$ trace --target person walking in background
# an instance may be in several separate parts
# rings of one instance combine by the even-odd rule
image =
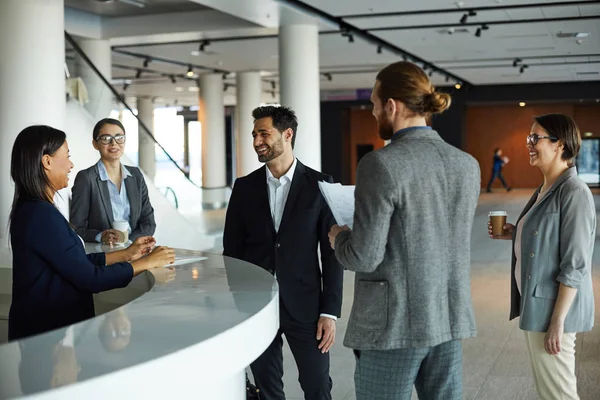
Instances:
[[[578,127],[570,117],[558,113],[534,117],[535,121],[527,138],[530,165],[540,168],[544,178],[542,185],[536,190],[514,225],[506,223],[504,236],[493,236],[488,222],[489,238],[514,241],[511,268],[511,303],[510,320],[520,316],[519,326],[524,332],[530,361],[537,391],[541,398],[548,400],[578,399],[575,369],[575,347],[576,333],[590,331],[594,324],[594,301],[592,281],[592,258],[596,235],[596,211],[593,196],[586,183],[579,179],[574,162],[582,143]]]
[[[335,340],[336,322],[341,313],[343,284],[343,270],[329,244],[327,235],[335,220],[318,187],[318,182],[322,180],[332,182],[332,178],[303,165],[293,154],[298,122],[294,111],[286,107],[264,106],[255,109],[252,114],[254,118],[253,141],[260,162],[266,163],[263,167],[235,181],[226,216],[223,241],[223,254],[258,265],[276,276],[279,287],[280,328],[272,343],[259,358],[250,365],[262,400],[285,400],[283,381],[282,335],[285,335],[298,367],[298,380],[307,400],[331,400],[332,381],[329,374],[330,366],[329,351]],[[319,247],[322,267],[319,265]]]
[[[502,174],[502,170],[503,166],[507,164],[509,161],[508,157],[502,157],[503,152],[501,148],[495,148],[494,153],[493,164],[491,177],[488,183],[487,188],[487,193],[492,192],[491,187],[496,178],[499,178],[501,182],[507,191],[511,190],[511,186],[508,186]]]
[[[388,66],[379,72],[372,92],[373,114],[378,124],[380,138],[392,141],[386,147],[369,153],[362,158],[357,169],[353,229],[334,225],[329,234],[331,244],[340,263],[349,270],[356,271],[354,297],[344,344],[354,350],[356,360],[355,383],[357,400],[410,400],[414,384],[420,399],[462,400],[462,350],[460,340],[477,335],[471,295],[470,270],[470,241],[472,225],[480,190],[480,172],[478,163],[473,157],[445,142],[438,133],[426,125],[426,117],[445,111],[450,105],[450,96],[435,90],[426,73],[414,63],[398,62]]]
[[[82,239],[72,230],[67,221],[53,203],[55,192],[68,186],[69,174],[73,167],[69,157],[69,151],[65,133],[48,126],[30,126],[18,134],[12,150],[11,175],[15,185],[15,193],[9,221],[9,226],[13,260],[13,282],[12,299],[9,315],[9,340],[15,340],[56,329],[79,322],[94,316],[93,293],[127,286],[134,276],[150,268],[161,267],[174,262],[174,251],[166,247],[157,247],[152,251],[155,241],[151,236],[140,237],[126,249],[110,253],[86,254]]]
[[[78,173],[75,179],[70,206],[70,221],[79,235],[87,242],[112,243],[123,242],[122,233],[112,228],[113,221],[126,221],[129,239],[134,242],[138,237],[154,235],[156,227],[153,209],[149,201],[148,190],[143,175],[137,167],[123,165],[120,160],[124,153],[126,138],[125,130],[120,121],[106,117],[94,126],[92,145],[100,152],[100,160],[94,165]]]

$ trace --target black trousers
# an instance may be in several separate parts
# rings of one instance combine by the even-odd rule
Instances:
[[[329,353],[322,354],[318,347],[319,342],[316,338],[317,321],[308,324],[297,321],[288,313],[280,300],[280,328],[274,340],[264,353],[250,366],[254,376],[255,382],[260,391],[261,399],[270,400],[285,400],[284,388],[282,379],[283,375],[282,334],[285,335],[297,365],[299,373],[298,379],[306,400],[331,400],[332,381],[329,375],[330,362]]]
[[[505,189],[508,189],[509,187],[503,177],[501,170],[492,170],[492,174],[487,186],[487,191],[491,190],[491,187],[493,183],[496,178],[499,178]]]

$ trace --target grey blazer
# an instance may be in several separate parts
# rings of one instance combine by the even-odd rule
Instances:
[[[443,141],[435,131],[421,128],[400,133],[388,146],[363,156],[358,167],[355,194],[355,208],[353,231],[340,232],[335,243],[335,253],[341,264],[349,270],[356,271],[354,299],[344,343],[347,347],[362,350],[384,350],[401,348],[433,346],[451,340],[476,336],[476,328],[471,297],[470,268],[470,242],[472,225],[481,185],[479,165],[473,157]]]
[[[562,174],[537,205],[533,206],[537,198],[540,188],[533,195],[517,220],[516,227],[524,216],[529,211],[523,222],[521,241],[521,283],[522,295],[519,294],[514,275],[516,263],[513,237],[513,246],[511,276],[511,304],[510,319],[520,316],[519,326],[523,330],[537,332],[546,332],[554,309],[560,283],[579,289],[565,319],[564,332],[582,332],[591,330],[594,323],[594,301],[591,272],[592,258],[595,243],[596,213],[593,197],[589,188],[577,175],[576,167],[572,167]]]
[[[101,232],[111,227],[114,220],[107,181],[101,181],[97,165],[78,172],[72,190],[72,199],[70,205],[70,221],[77,233],[87,242],[95,242],[95,237]],[[129,223],[132,230],[130,237],[132,241],[141,236],[154,234],[156,227],[154,219],[154,212],[148,197],[148,190],[143,175],[137,167],[126,166],[132,176],[125,179],[125,184],[130,205],[130,218]]]

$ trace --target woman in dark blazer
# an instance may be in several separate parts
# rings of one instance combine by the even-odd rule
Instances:
[[[119,238],[120,233],[112,228],[113,221],[128,221],[129,239],[133,241],[142,236],[150,236],[154,234],[156,226],[154,219],[154,212],[149,200],[147,187],[141,172],[137,167],[122,165],[119,159],[123,156],[126,138],[125,130],[120,121],[108,117],[98,122],[94,127],[92,145],[100,152],[100,160],[90,168],[81,171],[77,174],[72,191],[72,199],[70,205],[70,221],[77,233],[87,242],[99,242],[106,243],[121,242],[123,238]]]
[[[527,140],[530,164],[540,169],[544,177],[544,182],[535,192],[514,225],[506,223],[504,236],[494,237],[488,224],[490,238],[513,240],[513,249],[511,281],[511,319],[520,317],[519,326],[524,332],[536,388],[542,399],[578,399],[575,370],[575,345],[576,333],[590,331],[594,324],[594,299],[592,283],[592,257],[595,243],[596,213],[594,201],[590,189],[578,176],[574,161],[580,148],[581,140],[578,127],[570,117],[558,113],[536,117]]]
[[[174,251],[166,247],[157,247],[152,251],[155,241],[151,236],[139,237],[129,248],[111,253],[86,254],[83,243],[53,203],[55,192],[68,186],[68,176],[74,164],[69,160],[69,152],[65,132],[46,126],[32,126],[25,129],[18,135],[13,147],[11,163],[11,176],[15,184],[15,194],[10,216],[10,235],[13,259],[13,281],[12,302],[9,314],[9,340],[18,339],[66,326],[94,316],[93,293],[126,286],[134,276],[149,268],[160,267],[174,262]]]

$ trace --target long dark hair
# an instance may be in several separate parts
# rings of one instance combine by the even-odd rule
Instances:
[[[19,133],[13,146],[11,160],[11,177],[15,184],[15,190],[12,207],[9,218],[9,224],[12,219],[18,203],[27,200],[40,200],[50,203],[54,203],[47,190],[53,186],[47,176],[42,164],[42,159],[44,155],[53,155],[66,142],[66,135],[63,131],[44,125],[35,125],[26,128]]]

